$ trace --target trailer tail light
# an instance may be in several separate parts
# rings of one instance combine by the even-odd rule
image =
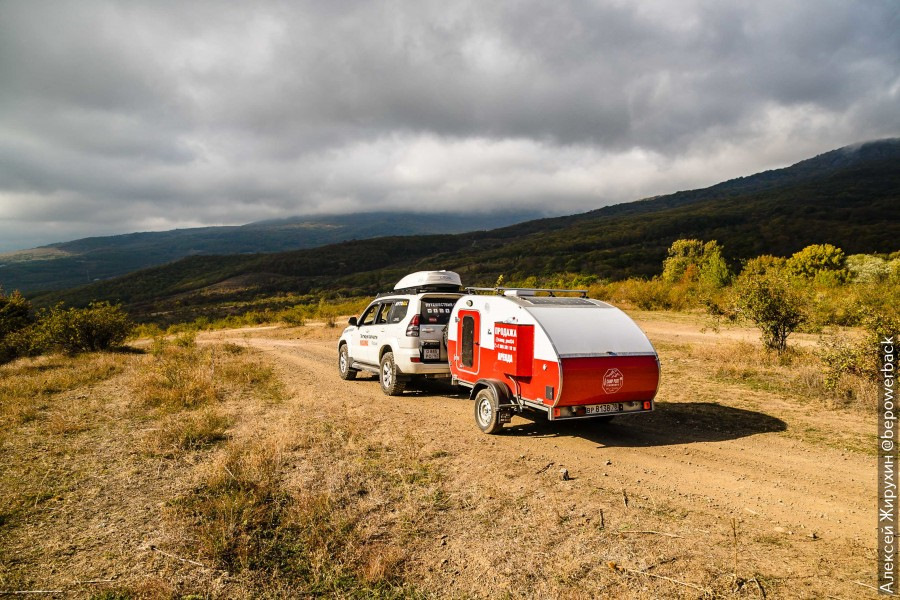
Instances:
[[[420,318],[420,314],[414,314],[407,328],[406,333],[406,337],[419,337],[420,331],[419,332]]]
[[[643,409],[648,411],[651,410],[652,406],[652,405],[651,401],[644,401],[643,405]]]

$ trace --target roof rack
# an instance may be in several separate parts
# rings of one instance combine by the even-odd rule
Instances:
[[[547,292],[551,297],[555,297],[555,293],[578,293],[583,298],[587,298],[588,290],[559,289],[543,288],[525,288],[503,287],[467,287],[466,290],[468,293],[483,292],[492,292],[498,295],[504,295],[508,292],[514,292],[510,295],[520,295],[516,292],[530,292],[530,294],[520,294],[523,295],[533,295],[537,292]]]
[[[463,288],[454,284],[428,284],[421,286],[414,286],[378,293],[376,298],[392,295],[431,293],[463,293]]]

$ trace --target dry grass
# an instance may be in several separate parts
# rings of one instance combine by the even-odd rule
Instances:
[[[283,390],[272,370],[242,347],[232,343],[199,347],[192,336],[182,336],[172,341],[158,339],[153,343],[148,363],[134,373],[131,384],[135,397],[141,401],[139,411],[149,408],[154,409],[158,422],[145,439],[145,449],[154,455],[173,456],[180,452],[202,449],[226,439],[226,430],[234,420],[220,407],[226,398],[254,399],[279,402],[283,397]]]
[[[720,340],[713,344],[661,344],[658,349],[664,360],[667,372],[679,371],[689,377],[702,373],[708,384],[730,389],[728,396],[739,399],[750,410],[769,411],[773,401],[793,412],[796,420],[785,431],[783,435],[822,447],[872,454],[877,447],[870,433],[860,436],[860,431],[835,425],[845,416],[871,413],[877,401],[877,389],[871,382],[853,374],[843,374],[836,389],[826,387],[826,373],[816,346],[793,347],[781,354],[765,351],[758,342]]]
[[[146,450],[155,455],[172,457],[183,451],[190,451],[203,449],[226,439],[226,430],[232,424],[233,419],[219,410],[212,408],[206,408],[185,414],[180,413],[163,416],[160,421],[158,428],[154,428],[145,440]]]
[[[176,412],[196,409],[216,402],[230,394],[252,392],[255,396],[274,401],[282,399],[282,389],[272,370],[261,362],[258,357],[246,355],[244,347],[231,343],[198,347],[192,335],[184,335],[172,341],[160,338],[155,340],[151,348],[152,361],[136,375],[133,381],[134,396],[141,399],[146,406],[153,407],[162,412]]]
[[[94,353],[71,357],[59,355],[43,356],[31,359],[22,359],[0,367],[0,428],[6,428],[32,421],[46,414],[51,405],[51,399],[60,393],[95,385],[123,371],[123,355],[111,353]],[[58,433],[70,432],[66,416],[58,416],[57,422],[52,428]],[[74,410],[78,412],[78,405],[73,405]]]
[[[196,408],[215,401],[221,397],[220,385],[217,381],[218,357],[214,351],[198,348],[192,338],[182,337],[172,342],[162,339],[155,340],[151,350],[152,362],[138,373],[133,382],[135,395],[147,406],[170,412]]]
[[[65,560],[71,552],[53,556],[82,535],[106,535],[102,528],[96,533],[93,519],[130,519],[140,526],[153,515],[135,507],[157,494],[154,504],[162,506],[172,485],[184,487],[186,480],[157,483],[162,472],[189,473],[194,463],[210,456],[209,449],[229,438],[231,428],[247,408],[275,407],[284,398],[281,385],[271,368],[263,364],[255,353],[235,344],[200,347],[187,337],[170,342],[157,342],[149,354],[90,354],[23,360],[3,366],[0,444],[0,589],[43,589],[44,570],[37,567],[45,562]],[[99,598],[175,598],[198,588],[197,581],[173,584],[165,569],[135,585],[111,586]],[[242,457],[229,466],[248,481],[261,473]],[[80,566],[89,569],[108,560],[109,552],[90,554]],[[114,505],[81,506],[101,489],[104,502],[109,499]],[[241,509],[239,498],[233,507],[241,522],[251,515]],[[46,553],[31,563],[22,558],[36,551]],[[134,560],[130,550],[118,560]],[[84,588],[77,590],[76,596],[88,597]],[[240,554],[240,543],[233,543],[236,557]],[[33,531],[31,523],[39,523],[42,530]],[[132,499],[136,483],[141,493]]]
[[[231,572],[255,568],[260,561],[268,559],[278,561],[276,554],[279,544],[283,515],[287,500],[278,485],[282,461],[282,450],[274,442],[261,440],[256,443],[230,444],[207,467],[199,486],[174,503],[178,515],[187,519],[196,547],[183,549],[189,555],[199,555],[203,561],[212,561]]]
[[[291,589],[290,595],[327,595],[365,597],[414,597],[420,595],[404,581],[404,564],[411,540],[422,534],[444,505],[439,469],[412,444],[394,448],[365,442],[366,423],[359,422],[331,424],[295,418],[270,426],[270,431],[230,441],[201,471],[197,487],[171,504],[171,520],[183,530],[180,552],[240,575],[254,587],[253,595],[278,595],[278,589]],[[301,463],[301,473],[292,472],[286,465]]]
[[[826,385],[826,372],[816,349],[793,347],[782,353],[768,352],[758,344],[745,342],[723,342],[715,345],[698,345],[680,349],[688,358],[699,360],[714,366],[712,370],[716,378],[723,382],[739,384],[750,389],[789,396],[803,403],[814,403],[829,409],[846,409],[864,411],[874,410],[877,402],[877,390],[869,380],[850,374],[842,375],[836,388],[830,390]]]

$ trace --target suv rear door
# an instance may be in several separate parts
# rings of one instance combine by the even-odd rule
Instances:
[[[443,342],[445,329],[449,321],[453,309],[460,296],[423,296],[420,300],[420,338],[423,349],[439,348],[439,357],[429,360],[428,354],[423,350],[423,358],[428,362],[447,361],[447,352]]]

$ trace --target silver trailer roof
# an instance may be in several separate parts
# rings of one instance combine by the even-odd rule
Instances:
[[[647,337],[628,315],[613,306],[601,301],[585,298],[535,296],[528,297],[503,296],[505,299],[521,307],[531,314],[547,334],[559,357],[655,354],[655,350]]]

